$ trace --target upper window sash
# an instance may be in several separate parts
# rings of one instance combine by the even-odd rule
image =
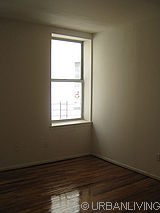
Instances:
[[[53,38],[51,41],[51,59],[52,57],[51,64],[51,79],[57,80],[60,79],[64,80],[64,81],[69,79],[74,81],[75,80],[83,80],[83,41],[72,40],[56,38]]]

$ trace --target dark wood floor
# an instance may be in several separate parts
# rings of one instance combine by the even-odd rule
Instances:
[[[112,202],[114,208],[115,202],[122,203],[129,202],[130,208],[133,209],[133,202],[160,202],[160,182],[134,172],[109,163],[92,156],[88,156],[49,164],[5,172],[0,172],[0,213],[25,213],[29,212],[34,213],[43,213],[48,212],[57,213],[92,212],[105,212],[107,211],[102,211],[104,207],[99,209],[99,202]],[[82,210],[82,202],[88,202],[90,206],[87,212]],[[123,212],[118,209],[106,212]],[[127,211],[130,212],[144,212],[137,209],[134,211]],[[148,210],[147,212],[156,212]]]

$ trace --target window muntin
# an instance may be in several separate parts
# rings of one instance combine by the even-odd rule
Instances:
[[[83,47],[83,43],[75,41],[67,40],[52,39],[51,42],[51,120],[54,121],[69,120],[78,119],[82,119],[83,115],[83,79],[82,64],[83,58],[82,53]]]

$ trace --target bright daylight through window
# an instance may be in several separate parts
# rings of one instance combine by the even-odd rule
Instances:
[[[53,38],[51,41],[51,120],[54,121],[66,120],[81,119],[83,116],[82,111],[83,113],[83,83],[82,60],[83,56],[82,52],[83,46],[83,42],[69,40],[65,40]]]

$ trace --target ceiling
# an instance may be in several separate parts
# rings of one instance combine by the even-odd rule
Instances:
[[[130,23],[153,18],[160,16],[160,0],[0,0],[0,17],[10,18],[14,19],[46,24],[51,25],[79,30],[90,32],[96,32],[104,30],[106,27],[119,24]]]

